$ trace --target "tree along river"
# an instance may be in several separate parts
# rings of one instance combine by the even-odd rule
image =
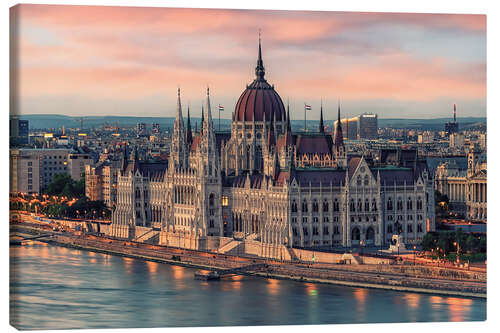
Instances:
[[[20,329],[121,328],[183,326],[313,324],[450,321],[478,321],[486,319],[486,299],[466,298],[350,287],[241,276],[236,276],[218,281],[206,281],[194,280],[194,269],[103,254],[50,245],[38,241],[24,246],[11,246],[10,254],[10,323]]]

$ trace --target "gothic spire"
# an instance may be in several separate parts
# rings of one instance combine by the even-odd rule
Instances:
[[[206,101],[207,117],[206,119],[207,125],[208,123],[211,128],[212,124],[212,118],[211,111],[210,100],[209,89],[207,86],[207,96]]]
[[[321,100],[320,115],[319,132],[322,133],[326,132],[325,131],[323,119],[323,113],[322,102]]]
[[[292,144],[292,137],[291,124],[289,107],[289,103],[288,102],[287,111],[287,125],[285,131],[285,146],[293,145]]]
[[[259,31],[259,45],[258,56],[257,65],[255,71],[257,79],[257,80],[262,81],[264,80],[265,70],[263,64],[262,57],[261,44],[260,29]]]
[[[343,145],[343,136],[341,123],[340,112],[340,103],[339,101],[338,108],[338,117],[337,124],[335,132],[335,138],[334,142],[336,147]]]
[[[201,121],[200,132],[201,134],[203,130],[204,116],[204,108],[202,103],[201,114]]]
[[[188,110],[187,115],[188,119],[187,120],[187,131],[186,135],[187,143],[190,147],[191,143],[192,145],[193,139],[191,127],[190,114],[190,108],[188,104]]]
[[[183,119],[182,114],[181,100],[180,95],[180,88],[178,88],[178,93],[177,106],[177,110],[176,121],[181,120]]]

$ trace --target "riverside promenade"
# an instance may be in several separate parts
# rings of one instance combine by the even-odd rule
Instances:
[[[181,249],[172,247],[153,245],[124,240],[85,234],[78,234],[70,232],[54,232],[51,237],[42,241],[61,246],[73,247],[79,249],[164,263],[209,270],[216,270],[235,268],[251,264],[264,263],[268,265],[266,271],[247,271],[241,274],[259,276],[271,278],[295,280],[299,281],[393,290],[449,295],[486,298],[486,272],[481,272],[421,265],[373,264],[351,265],[341,265],[333,263],[280,261],[255,257],[234,256],[215,253]],[[16,223],[11,223],[11,233],[32,234],[38,234],[47,232],[47,226],[24,222]]]

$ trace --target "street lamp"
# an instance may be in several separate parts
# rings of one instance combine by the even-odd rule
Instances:
[[[454,242],[454,247],[455,245],[457,249],[456,258],[456,262],[459,263],[460,261],[459,253],[460,251],[460,247],[459,242],[455,241],[457,242]]]
[[[437,252],[437,257],[438,259],[437,260],[438,266],[439,268],[440,254],[440,250],[438,246],[436,250]]]
[[[416,245],[413,246],[414,250],[414,265],[416,265]]]

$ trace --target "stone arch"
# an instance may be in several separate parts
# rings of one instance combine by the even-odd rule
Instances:
[[[365,237],[366,239],[366,244],[369,245],[373,245],[375,240],[375,232],[373,228],[371,226],[367,228]]]
[[[351,232],[351,240],[355,241],[359,241],[360,239],[360,229],[358,227],[354,227]]]

